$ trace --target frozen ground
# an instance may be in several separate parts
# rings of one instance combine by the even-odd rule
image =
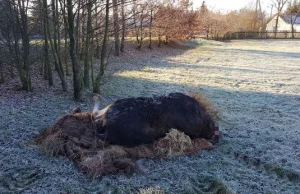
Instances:
[[[221,141],[213,151],[202,151],[191,157],[182,156],[169,159],[139,161],[144,167],[144,171],[135,173],[131,176],[125,175],[108,176],[93,180],[87,178],[77,170],[73,163],[63,158],[47,158],[35,148],[26,145],[39,130],[54,123],[58,117],[69,112],[76,106],[80,105],[85,110],[91,110],[89,102],[73,103],[71,92],[64,94],[59,91],[59,86],[49,89],[36,85],[36,92],[28,94],[13,91],[4,85],[0,86],[0,192],[49,193],[124,193],[214,193],[218,192],[237,193],[300,193],[300,41],[263,40],[255,41],[233,41],[228,43],[197,41],[178,47],[139,51],[130,48],[122,57],[111,59],[109,71],[112,75],[102,88],[105,99],[103,106],[116,99],[132,96],[146,96],[165,94],[176,91],[195,91],[204,93],[216,104],[220,111],[220,126],[222,134]],[[120,66],[126,70],[114,73]],[[15,79],[8,84],[14,84]]]

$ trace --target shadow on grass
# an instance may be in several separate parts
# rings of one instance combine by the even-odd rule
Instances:
[[[297,153],[295,147],[300,144],[300,137],[296,127],[300,124],[300,103],[300,96],[298,95],[272,93],[260,91],[253,91],[233,90],[216,87],[205,86],[205,85],[194,86],[178,83],[177,84],[160,81],[149,80],[146,78],[133,78],[129,77],[115,76],[105,87],[105,96],[114,96],[116,99],[134,96],[141,96],[164,95],[173,92],[185,92],[190,91],[203,93],[211,99],[221,110],[225,116],[220,115],[223,126],[220,131],[223,135],[218,153],[228,155],[234,160],[233,153],[249,154],[245,157],[258,157],[262,165],[266,172],[278,174],[277,171],[283,175],[278,178],[288,177],[289,181],[294,182],[299,179],[300,174],[293,170],[299,168],[299,165],[286,166],[278,160],[273,160],[280,150],[281,158],[295,164],[299,161],[296,157]],[[286,150],[295,150],[293,153]]]

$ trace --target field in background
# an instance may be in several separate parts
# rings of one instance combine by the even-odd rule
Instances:
[[[218,193],[297,193],[300,189],[300,127],[300,41],[264,40],[256,40],[233,41],[226,43],[210,41],[196,40],[188,43],[182,43],[171,48],[138,51],[132,48],[119,58],[113,58],[109,60],[108,75],[102,88],[104,99],[102,107],[116,99],[133,96],[148,96],[166,94],[177,91],[182,92],[201,92],[208,96],[217,106],[220,112],[220,129],[222,134],[220,142],[213,151],[202,151],[191,157],[184,156],[160,160],[142,160],[138,162],[143,166],[143,171],[130,176],[122,175],[107,176],[101,179],[92,180],[88,179],[78,171],[71,162],[62,158],[50,158],[46,157],[35,149],[23,144],[30,139],[42,128],[53,124],[59,116],[67,113],[78,104],[85,110],[91,110],[89,102],[75,103],[71,100],[72,93],[63,94],[54,90],[49,95],[27,94],[15,94],[14,99],[21,99],[16,103],[7,96],[1,97],[0,122],[0,152],[4,154],[0,161],[0,167],[4,170],[0,177],[7,177],[20,169],[37,169],[35,181],[31,181],[25,193],[47,193],[52,192],[85,193],[97,193],[101,191],[105,193],[149,193],[153,192],[162,193],[198,193],[205,192]],[[0,190],[10,188],[6,185],[0,184]],[[17,187],[15,183],[11,188]]]

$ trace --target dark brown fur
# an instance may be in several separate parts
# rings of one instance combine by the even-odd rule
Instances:
[[[214,132],[215,126],[214,119],[207,111],[207,107],[194,98],[181,93],[172,93],[167,96],[157,96],[150,98],[145,97],[122,99],[115,102],[95,114],[95,121],[97,124],[99,137],[106,141],[113,144],[129,146],[135,146],[146,143],[150,143],[158,139],[163,137],[173,128],[183,132],[192,138],[205,138],[211,140],[214,136]]]

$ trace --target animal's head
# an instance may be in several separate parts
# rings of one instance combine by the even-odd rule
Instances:
[[[208,122],[206,127],[202,134],[204,138],[209,140],[210,142],[214,144],[219,142],[219,124],[216,122],[212,120],[210,121],[212,122]]]
[[[206,113],[202,113],[206,115],[204,123],[206,123],[205,129],[206,130],[202,131],[202,136],[207,139],[211,141],[213,143],[218,143],[219,139],[219,126],[217,122],[214,120],[217,120],[218,116],[218,111],[216,107],[205,95],[198,93],[194,93],[190,92],[190,96],[197,100],[204,111]]]

